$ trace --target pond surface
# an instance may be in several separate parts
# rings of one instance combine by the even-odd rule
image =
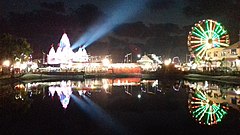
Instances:
[[[174,134],[205,134],[213,133],[240,134],[240,94],[240,89],[238,85],[234,85],[204,81],[170,80],[163,79],[153,80],[144,80],[140,78],[130,78],[102,79],[96,79],[74,80],[61,80],[53,82],[20,82],[1,86],[0,91],[0,132],[6,134],[85,134],[89,135],[104,134],[117,134],[121,135],[130,134],[136,135],[143,134]]]

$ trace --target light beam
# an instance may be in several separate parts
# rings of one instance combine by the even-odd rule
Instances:
[[[115,134],[123,134],[125,133],[125,129],[119,124],[116,123],[113,118],[109,115],[100,107],[92,101],[86,95],[82,94],[80,99],[76,96],[72,94],[71,97],[84,113],[88,114],[88,116],[98,124],[98,125],[103,127],[104,128],[109,127],[109,129],[106,129]]]
[[[78,41],[73,44],[71,48],[74,49],[75,49],[81,46],[84,48],[88,47],[91,44],[102,37],[107,34],[113,29],[119,25],[140,12],[144,7],[147,0],[130,0],[132,1],[126,0],[124,0],[122,1],[114,6],[113,7],[111,3],[111,7],[107,10],[106,9],[106,13],[111,13],[111,14],[107,19],[103,21],[104,20],[99,21],[94,25],[87,30],[86,33],[83,34]]]

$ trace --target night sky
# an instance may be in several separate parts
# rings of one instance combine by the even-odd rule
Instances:
[[[187,36],[192,26],[199,21],[205,19],[212,19],[221,22],[230,35],[231,44],[237,42],[238,38],[240,15],[240,1],[236,0],[175,0],[138,0],[131,8],[131,3],[123,3],[128,1],[120,0],[51,0],[51,2],[47,0],[1,0],[0,5],[0,34],[5,33],[9,33],[15,36],[26,38],[31,45],[34,51],[33,58],[41,58],[42,52],[48,52],[51,44],[57,45],[63,33],[66,32],[70,40],[71,44],[78,43],[82,36],[88,31],[93,28],[103,30],[99,27],[105,26],[104,22],[110,21],[113,24],[117,23],[117,25],[110,25],[109,29],[93,39],[87,50],[92,55],[100,55],[111,54],[114,61],[121,61],[124,54],[131,52],[134,54],[143,53],[155,53],[164,57],[170,57],[179,56],[183,61],[188,52],[187,45]]]
[[[139,21],[143,21],[145,23],[176,23],[182,25],[190,24],[193,22],[186,17],[185,17],[181,10],[184,8],[184,0],[152,0],[153,2],[148,4],[146,8],[143,10],[141,14],[129,20],[131,22]],[[21,13],[28,12],[33,10],[37,10],[41,9],[40,5],[45,2],[48,3],[50,2],[47,0],[33,0],[29,1],[25,0],[6,0],[6,1],[3,5],[3,11],[0,13],[5,15],[9,12],[16,12]],[[65,11],[68,12],[73,9],[76,9],[83,4],[88,4],[90,3],[95,5],[101,10],[105,13],[105,8],[106,9],[112,5],[117,4],[117,0],[66,0],[51,0],[51,3],[58,2],[64,2],[65,7]]]

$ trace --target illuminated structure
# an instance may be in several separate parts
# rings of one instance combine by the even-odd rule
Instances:
[[[229,41],[229,36],[227,32],[224,28],[220,23],[213,20],[208,19],[206,20],[202,20],[195,24],[195,27],[192,27],[192,31],[190,33],[189,31],[188,40],[188,48],[191,54],[195,55],[194,56],[199,58],[202,59],[206,56],[206,52],[208,49],[215,48],[225,47],[229,46],[230,40]]]
[[[143,70],[151,70],[153,66],[154,63],[155,62],[146,55],[143,55],[140,60],[137,61],[138,64],[139,62],[139,64]]]
[[[62,36],[62,37],[58,46],[57,50],[55,52],[54,46],[52,45],[50,50],[47,56],[47,63],[50,64],[69,64],[73,62],[87,62],[88,60],[88,55],[86,49],[80,46],[77,52],[73,52],[72,48],[71,47],[69,39],[66,33],[65,32]]]

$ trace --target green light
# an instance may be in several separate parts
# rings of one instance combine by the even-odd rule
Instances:
[[[219,38],[220,35],[219,35],[215,32],[214,31],[213,38]]]
[[[197,52],[202,49],[205,45],[203,46],[199,46],[195,51]]]
[[[206,38],[204,34],[205,33],[202,33],[197,27],[193,28],[199,33],[201,34],[201,37],[205,39]]]
[[[223,30],[223,32],[219,35],[222,35],[226,33],[228,31]]]
[[[195,56],[200,58],[200,60],[204,57],[202,56],[206,56],[206,51],[214,47],[227,47],[229,44],[229,37],[226,30],[225,31],[224,27],[221,25],[222,24],[212,20],[204,20],[195,24],[195,27],[192,27],[192,31],[188,33],[191,34],[187,37],[192,36],[198,37],[196,38],[188,38],[188,48],[191,53],[195,54]]]
[[[190,105],[189,105],[192,110],[190,111],[195,119],[200,123],[208,125],[217,124],[217,123],[222,121],[222,119],[227,113],[222,107],[220,104],[217,104],[212,101],[207,99],[207,95],[204,92],[198,91],[197,90],[191,99]],[[226,108],[225,106],[224,108]]]
[[[192,33],[196,36],[201,37],[199,38],[204,39],[206,38],[201,35],[193,31]]]
[[[207,20],[206,23],[207,31],[209,31],[209,27],[208,22]]]
[[[220,28],[217,32],[219,35],[219,32],[223,30],[221,25]]]

